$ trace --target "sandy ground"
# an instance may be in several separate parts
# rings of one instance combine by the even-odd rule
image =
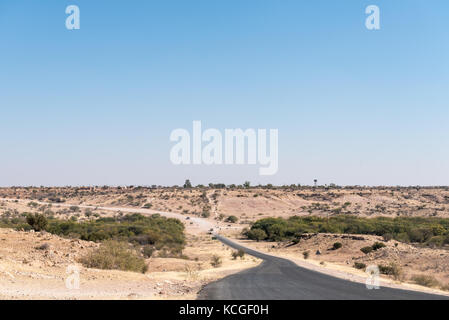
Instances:
[[[129,207],[140,208],[146,205],[148,209],[166,212],[176,212],[184,215],[197,216],[209,215],[211,219],[219,218],[224,219],[232,214],[239,218],[239,223],[247,223],[265,217],[273,216],[316,215],[353,214],[366,217],[383,216],[426,216],[449,217],[449,187],[433,188],[418,187],[414,188],[366,188],[358,187],[341,189],[337,188],[314,188],[310,187],[266,189],[262,188],[240,189],[200,189],[166,188],[152,189],[139,187],[125,188],[93,187],[65,188],[0,188],[0,198],[17,198],[47,201],[63,201],[67,203],[114,207]]]
[[[363,188],[341,189],[307,188],[264,189],[260,188],[245,189],[119,188],[86,187],[77,188],[0,188],[0,198],[20,198],[16,200],[0,199],[0,214],[10,216],[30,212],[45,212],[60,218],[70,218],[74,216],[80,221],[94,218],[85,216],[88,210],[97,216],[115,216],[129,212],[148,214],[158,213],[179,219],[184,222],[189,240],[185,253],[190,260],[161,258],[149,259],[150,270],[147,275],[115,271],[93,270],[83,269],[81,279],[82,289],[76,293],[68,293],[62,280],[67,277],[66,266],[76,260],[55,263],[51,270],[37,270],[47,258],[34,262],[35,249],[26,250],[13,242],[0,241],[0,279],[4,298],[19,297],[21,286],[34,291],[27,293],[27,297],[39,298],[40,293],[47,297],[68,298],[74,297],[83,298],[141,298],[194,298],[199,288],[207,282],[258,264],[249,258],[242,261],[231,260],[229,249],[210,239],[210,230],[238,238],[241,230],[255,220],[270,216],[316,215],[353,214],[366,217],[387,216],[428,216],[449,217],[449,188]],[[364,272],[354,268],[354,263],[379,264],[397,263],[403,272],[400,280],[404,283],[410,283],[414,275],[432,275],[443,286],[449,285],[449,258],[447,250],[427,248],[389,241],[387,247],[365,256],[359,249],[382,239],[372,236],[363,236],[364,240],[354,240],[334,235],[321,234],[300,241],[296,246],[286,243],[244,242],[249,246],[264,252],[293,259],[307,267],[333,272],[349,279],[365,276]],[[210,259],[214,252],[224,257],[222,267],[215,269],[210,266]],[[47,292],[39,289],[41,284],[32,285],[33,278],[48,282],[44,288],[54,288]],[[329,250],[337,240],[344,245],[340,250]],[[226,218],[231,215],[238,217],[238,223],[226,223]],[[56,250],[70,254],[73,243],[69,243],[66,249]],[[384,281],[395,285],[399,282],[383,276]],[[15,258],[8,264],[11,253],[25,256]],[[303,251],[310,251],[309,259],[303,260]],[[54,295],[55,288],[52,283],[57,283],[62,288]],[[87,250],[92,244],[87,243],[82,250]],[[58,242],[64,243],[69,240],[58,238]],[[10,275],[14,275],[16,283],[12,282]],[[42,239],[42,235],[28,235]],[[78,209],[74,211],[69,208],[75,205]],[[36,240],[25,240],[33,244]],[[95,281],[105,283],[98,286]],[[103,292],[97,288],[106,288]]]
[[[231,255],[233,250],[213,239],[209,231],[214,228],[219,229],[235,230],[222,222],[171,212],[162,212],[150,209],[121,207],[78,205],[79,210],[72,212],[70,203],[52,204],[45,202],[20,199],[0,199],[0,211],[16,215],[26,212],[44,212],[51,209],[55,217],[67,219],[76,216],[79,221],[86,220],[85,209],[104,217],[130,213],[153,214],[158,213],[168,217],[177,218],[184,222],[186,229],[187,245],[183,252],[187,259],[153,257],[146,260],[149,270],[144,274],[111,270],[102,270],[85,268],[79,263],[78,259],[100,245],[92,242],[66,239],[47,233],[24,232],[0,228],[0,299],[196,299],[198,293],[204,285],[226,276],[258,265],[261,260],[248,256],[234,260]],[[79,289],[68,289],[66,285],[67,278],[75,273],[70,268],[78,270],[80,282]],[[223,265],[215,269],[210,263],[213,255],[220,256]],[[48,250],[39,250],[38,247],[44,243],[49,245]]]
[[[6,229],[0,229],[0,299],[195,299],[199,290],[207,283],[244,269],[256,266],[260,261],[248,256],[243,259],[233,260],[231,256],[232,250],[207,235],[199,236],[189,236],[188,245],[183,252],[189,259],[161,258],[151,258],[146,260],[149,267],[147,274],[109,270],[88,269],[79,264],[77,259],[99,245],[92,242],[65,239],[46,233],[22,232]],[[209,264],[212,254],[219,255],[223,262],[222,266],[214,268]],[[66,281],[72,279],[75,274],[74,270],[78,270],[80,283],[79,289],[74,288],[73,282],[67,286]],[[38,248],[43,244],[48,244],[48,248],[44,250]]]

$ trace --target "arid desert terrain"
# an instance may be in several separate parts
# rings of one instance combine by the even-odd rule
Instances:
[[[366,276],[364,269],[369,265],[381,266],[383,281],[392,285],[444,294],[449,288],[449,233],[445,226],[449,215],[449,187],[340,187],[262,186],[258,187],[212,185],[195,187],[49,187],[0,188],[0,299],[195,299],[204,285],[231,274],[257,266],[261,261],[241,252],[237,252],[213,238],[212,230],[260,251],[297,261],[300,265],[347,279]],[[398,219],[421,218],[432,231],[423,228],[390,234],[368,234],[327,231],[286,233],[281,237],[248,237],[248,230],[253,230],[259,221],[269,218],[279,218],[287,220],[292,217],[318,217],[328,224],[350,216],[375,221],[381,217],[394,221]],[[108,250],[116,250],[117,255],[130,255],[137,262],[132,266],[110,259]],[[79,271],[79,289],[67,288],[67,279],[74,267]],[[108,240],[127,244],[122,247]],[[413,237],[418,232],[419,241]],[[40,226],[39,219],[46,219]]]

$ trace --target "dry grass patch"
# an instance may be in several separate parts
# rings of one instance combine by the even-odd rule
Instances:
[[[134,250],[130,249],[128,243],[111,240],[105,242],[98,248],[80,259],[80,262],[86,267],[91,268],[130,271],[145,273],[148,269],[144,259],[137,254]]]
[[[441,287],[440,286],[440,284],[438,280],[434,277],[430,275],[414,275],[411,279],[413,282],[419,285],[428,287],[433,288]]]

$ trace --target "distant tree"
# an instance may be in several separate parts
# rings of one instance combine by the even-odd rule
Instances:
[[[243,185],[245,189],[246,188],[250,188],[250,182],[249,181],[245,181]]]
[[[183,187],[186,188],[192,188],[192,185],[189,179],[188,178],[185,182]]]

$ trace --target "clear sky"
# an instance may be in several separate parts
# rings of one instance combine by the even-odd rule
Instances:
[[[445,0],[358,0],[332,1],[312,0],[137,0],[129,1],[83,0],[0,0],[0,185],[180,185],[188,177],[194,184],[214,182],[235,183],[312,184],[315,178],[322,184],[361,185],[449,185],[449,2]],[[169,160],[171,130],[178,128],[191,129],[193,120],[201,120],[204,128],[272,128],[279,129],[279,172],[273,176],[258,176],[258,166],[175,166]],[[373,32],[365,28],[365,8],[372,3],[380,8],[381,29]],[[81,30],[65,29],[65,7],[73,4],[79,6],[81,13]]]

